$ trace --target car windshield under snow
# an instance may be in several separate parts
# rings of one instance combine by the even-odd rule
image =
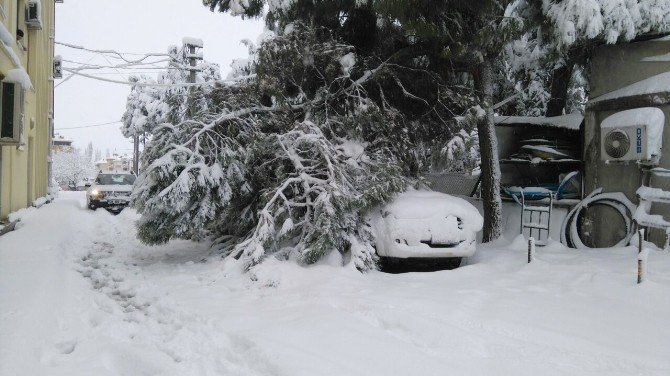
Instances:
[[[134,183],[136,176],[129,174],[100,174],[97,179],[97,183],[101,185],[131,185]]]

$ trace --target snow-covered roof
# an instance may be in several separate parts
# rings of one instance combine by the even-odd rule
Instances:
[[[648,143],[647,146],[647,159],[651,159],[652,155],[661,156],[662,138],[665,121],[665,117],[663,111],[658,108],[652,107],[644,107],[621,111],[609,116],[602,121],[601,127],[606,129],[636,126],[646,126]]]
[[[573,130],[579,130],[584,117],[578,113],[571,114],[553,117],[542,117],[520,116],[497,116],[493,118],[496,125],[533,125],[568,129]]]
[[[70,139],[66,139],[66,138],[61,137],[59,138],[53,138],[53,141],[54,145],[65,145],[63,144],[71,145],[74,141]]]
[[[198,38],[186,37],[185,37],[182,39],[182,43],[185,45],[192,45],[196,47],[201,48],[203,47],[203,40]]]
[[[670,41],[670,35],[666,35],[661,37],[652,39],[649,41],[660,42]]]
[[[628,126],[634,126],[647,125],[655,128],[658,127],[662,128],[664,125],[664,114],[662,110],[654,107],[645,107],[643,108],[637,108],[618,112],[605,118],[601,124],[601,128],[618,128]]]
[[[590,100],[589,106],[607,101],[642,95],[651,95],[670,94],[670,72],[665,72],[634,83]]]
[[[666,54],[659,55],[643,58],[642,61],[647,62],[666,62],[670,61],[670,53],[666,53]]]

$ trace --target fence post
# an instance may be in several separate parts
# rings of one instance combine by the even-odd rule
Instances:
[[[639,253],[638,258],[638,266],[637,279],[637,283],[640,284],[645,281],[645,276],[647,267],[647,263],[648,259],[649,249],[644,249],[643,251]]]
[[[637,284],[641,284],[644,280],[644,273],[645,273],[648,250],[643,248],[644,229],[638,229],[638,246],[637,269]]]
[[[535,254],[535,241],[534,237],[529,237],[528,242],[528,263],[530,263],[533,261]]]

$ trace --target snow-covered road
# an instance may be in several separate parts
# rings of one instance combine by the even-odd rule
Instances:
[[[375,272],[363,275],[348,267],[332,266],[342,262],[336,256],[323,264],[303,269],[291,262],[268,262],[252,277],[240,274],[236,265],[207,257],[207,246],[181,241],[158,247],[143,246],[134,237],[135,212],[127,209],[118,216],[84,210],[83,193],[63,193],[56,202],[25,214],[18,230],[0,237],[0,375],[470,375],[669,375],[670,367],[670,255],[654,251],[649,260],[650,276],[642,286],[635,285],[635,248],[577,251],[555,246],[538,249],[537,261],[528,266],[523,243],[480,248],[470,265],[451,271],[392,275]]]

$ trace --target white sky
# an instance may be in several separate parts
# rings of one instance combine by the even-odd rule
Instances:
[[[224,78],[233,59],[247,57],[247,48],[239,42],[244,39],[255,41],[263,29],[263,22],[259,20],[244,20],[217,12],[213,13],[198,0],[68,0],[61,4],[56,4],[56,41],[82,46],[91,49],[112,49],[123,52],[142,53],[155,52],[164,53],[169,45],[180,45],[184,36],[200,38],[204,41],[204,58],[209,61],[220,63]],[[102,82],[78,76],[55,88],[55,128],[57,133],[75,141],[74,146],[83,149],[90,142],[104,154],[107,149],[121,153],[132,153],[132,144],[121,135],[118,124],[71,130],[58,129],[118,121],[125,110],[126,97],[130,90],[129,86]],[[56,55],[61,55],[63,59],[94,64],[110,65],[109,61],[99,55],[56,45]],[[103,74],[97,71],[85,72],[107,78],[126,80],[127,74],[121,75],[110,69],[105,69]],[[73,67],[73,63],[63,63],[63,67]],[[118,64],[118,60],[109,59],[113,63]],[[57,85],[63,80],[56,80]]]

